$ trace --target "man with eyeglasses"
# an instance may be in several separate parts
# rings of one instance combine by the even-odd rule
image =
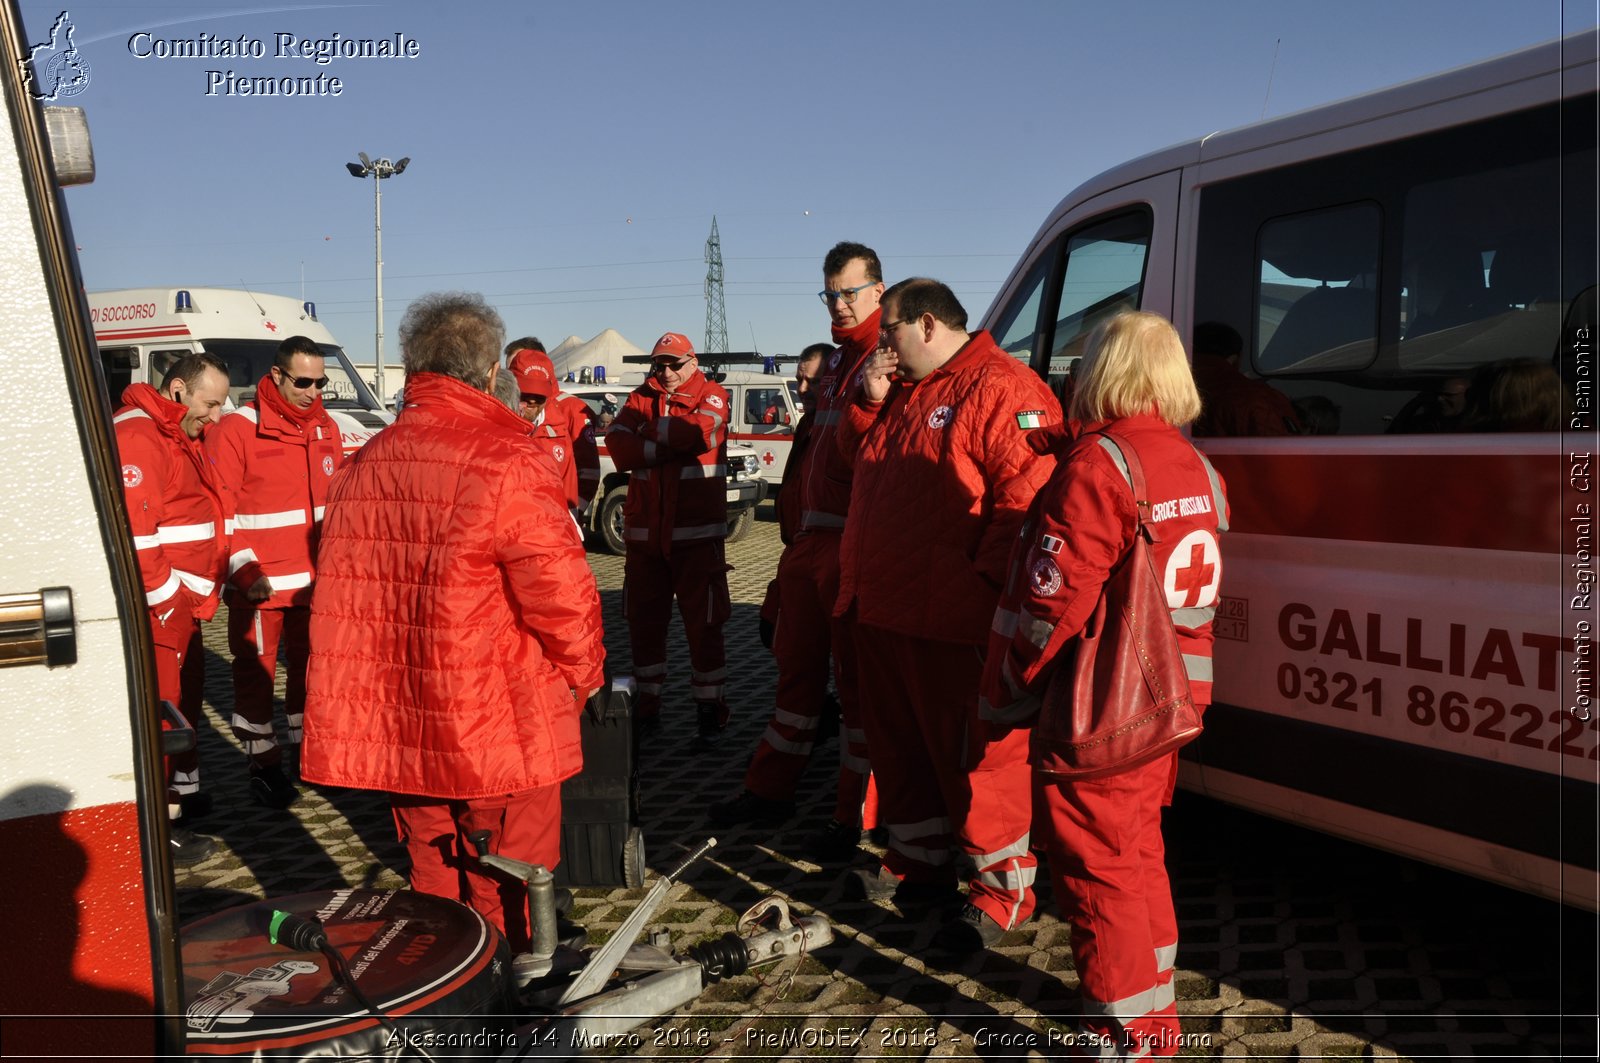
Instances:
[[[1026,444],[1030,430],[1062,422],[1060,404],[1040,378],[981,331],[968,333],[966,312],[946,284],[914,277],[890,287],[883,297],[883,349],[870,360],[839,425],[841,444],[855,453],[852,511],[841,548],[840,609],[855,613],[862,711],[879,797],[878,813],[891,838],[881,869],[854,871],[847,885],[868,897],[949,914],[932,943],[944,952],[969,953],[991,946],[1032,914],[1036,862],[1029,847],[1032,804],[1026,730],[987,717],[978,696],[984,654],[1011,553],[1029,505],[1053,466]],[[955,890],[958,876],[969,879],[964,908]]]
[[[582,399],[562,392],[553,363],[537,338],[528,335],[507,345],[505,352],[509,374],[516,380],[519,396],[518,412],[533,426],[532,436],[561,470],[567,487],[569,506],[580,514],[594,497],[600,483],[600,465],[592,412]]]
[[[258,382],[254,399],[223,418],[205,437],[206,449],[217,470],[232,536],[224,601],[229,605],[229,647],[233,657],[234,712],[229,723],[248,756],[252,798],[270,808],[287,808],[299,795],[285,772],[273,721],[273,694],[280,640],[286,649],[285,720],[289,745],[300,743],[309,645],[309,620],[319,527],[330,481],[343,456],[339,430],[323,407],[322,394],[327,382],[323,353],[310,338],[294,335],[283,341],[267,374]]]
[[[872,247],[849,241],[835,245],[824,258],[820,298],[829,312],[835,349],[825,356],[808,388],[815,392],[815,409],[804,417],[810,437],[797,473],[784,479],[798,494],[799,528],[781,560],[779,573],[781,621],[775,630],[773,649],[779,673],[773,716],[747,770],[741,795],[711,810],[718,825],[779,823],[793,815],[793,798],[816,738],[829,675],[814,662],[831,658],[840,708],[840,763],[833,809],[827,822],[807,842],[808,855],[822,861],[846,859],[856,851],[860,838],[862,801],[870,772],[865,734],[860,724],[853,617],[832,617],[839,579],[839,549],[850,504],[852,469],[849,455],[839,449],[836,433],[851,386],[878,345],[883,287],[881,262]]]
[[[637,689],[635,728],[645,735],[659,727],[662,692],[667,674],[667,631],[672,603],[676,597],[690,651],[692,695],[696,703],[698,739],[703,748],[713,743],[730,718],[724,695],[726,665],[723,627],[731,612],[725,556],[728,392],[700,372],[693,347],[684,335],[668,332],[653,345],[651,377],[631,393],[607,433],[607,448],[619,470],[630,473],[624,516],[626,550],[624,599]]]

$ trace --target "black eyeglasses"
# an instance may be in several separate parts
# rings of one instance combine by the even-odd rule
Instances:
[[[825,289],[817,293],[820,300],[826,305],[837,301],[849,306],[854,303],[859,292],[875,286],[879,282],[871,282],[859,286],[838,290]]]
[[[658,372],[669,369],[675,372],[680,370],[689,363],[689,359],[681,359],[675,362],[659,361],[652,363],[653,371]]]
[[[520,402],[528,404],[542,404],[546,402],[546,396],[527,393],[520,393]]]

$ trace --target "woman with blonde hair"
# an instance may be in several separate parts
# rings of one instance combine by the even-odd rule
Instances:
[[[1118,314],[1097,328],[1080,368],[1070,413],[1081,434],[1052,440],[1059,464],[1035,500],[1015,548],[987,662],[984,695],[994,718],[1034,728],[1030,759],[1035,767],[1036,827],[1046,837],[1057,902],[1070,925],[1083,1009],[1079,1034],[1068,1046],[1096,1059],[1175,1055],[1180,1035],[1172,986],[1178,929],[1165,868],[1160,818],[1176,779],[1176,749],[1134,766],[1087,778],[1059,773],[1050,738],[1072,714],[1072,660],[1113,574],[1130,558],[1141,523],[1149,528],[1154,572],[1163,584],[1170,616],[1153,615],[1151,623],[1173,625],[1195,706],[1210,702],[1212,619],[1220,588],[1219,531],[1226,529],[1226,499],[1221,479],[1179,430],[1199,416],[1201,404],[1181,341],[1169,322],[1154,313]],[[1138,502],[1132,485],[1142,467],[1144,489]],[[1117,618],[1116,602],[1107,597],[1107,616]]]

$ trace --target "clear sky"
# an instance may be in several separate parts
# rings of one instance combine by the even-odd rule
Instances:
[[[1038,0],[845,2],[435,2],[428,0],[296,5],[78,0],[67,7],[91,82],[72,102],[88,111],[98,178],[66,194],[89,289],[158,285],[245,287],[306,296],[356,361],[370,361],[374,345],[373,179],[357,182],[344,168],[358,154],[412,160],[405,174],[383,182],[385,361],[399,363],[398,321],[411,298],[440,288],[480,291],[500,309],[512,336],[533,332],[549,344],[613,327],[646,349],[663,330],[682,331],[700,346],[706,323],[704,246],[714,214],[721,230],[729,349],[789,354],[828,335],[819,300],[821,256],[839,239],[863,240],[881,253],[888,281],[919,273],[948,281],[977,320],[1048,211],[1081,180],[1147,151],[1538,43],[1596,22],[1596,0]],[[320,40],[340,37],[415,41],[416,58],[279,58],[277,34]],[[239,78],[339,78],[340,95],[228,96],[227,71]],[[242,36],[265,56],[182,58],[162,51]],[[29,42],[45,41],[64,0],[22,0]]]

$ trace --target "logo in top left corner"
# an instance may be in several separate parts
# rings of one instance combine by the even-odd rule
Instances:
[[[89,64],[73,43],[75,28],[68,11],[63,10],[52,25],[48,41],[30,46],[28,58],[22,61],[24,78],[32,98],[42,102],[51,102],[78,95],[88,87],[91,77]]]

